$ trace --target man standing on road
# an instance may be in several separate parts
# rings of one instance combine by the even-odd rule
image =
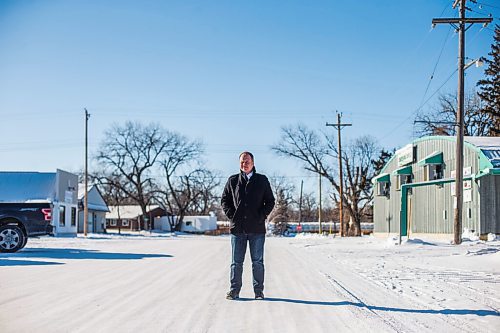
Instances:
[[[266,176],[256,173],[253,154],[246,151],[240,154],[240,173],[230,176],[222,194],[221,203],[225,214],[230,219],[231,233],[232,258],[230,279],[231,287],[225,298],[232,300],[239,298],[239,294],[242,284],[243,265],[248,241],[252,262],[253,284],[255,299],[264,299],[264,246],[266,229],[265,220],[274,207],[275,199],[269,182]]]

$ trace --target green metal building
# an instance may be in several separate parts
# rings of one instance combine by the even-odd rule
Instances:
[[[397,234],[415,236],[419,234],[433,234],[453,238],[453,216],[456,203],[454,186],[455,168],[455,154],[456,138],[447,136],[431,136],[418,139],[397,151],[374,180],[374,234]],[[464,150],[464,179],[462,227],[480,235],[491,233],[500,234],[500,137],[465,137]]]

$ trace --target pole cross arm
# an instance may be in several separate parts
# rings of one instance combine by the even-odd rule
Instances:
[[[432,19],[432,24],[436,24],[449,23],[453,24],[468,23],[483,23],[487,24],[492,22],[492,18],[462,18],[464,19],[458,18],[434,18],[436,19]]]
[[[347,126],[351,126],[353,125],[349,123],[343,124],[332,124],[327,122],[326,125],[327,126],[331,126],[338,129],[340,125],[340,127],[341,129]]]

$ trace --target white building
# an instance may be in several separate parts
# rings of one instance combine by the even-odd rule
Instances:
[[[78,213],[77,215],[78,176],[74,174],[59,169],[53,173],[31,172],[0,172],[0,202],[5,203],[40,202],[46,202],[51,204],[52,208],[52,219],[51,223],[54,227],[54,234],[58,236],[76,236],[77,231]]]
[[[213,216],[184,216],[180,231],[186,232],[199,233],[203,233],[207,231],[212,231],[217,229],[217,220],[215,215]],[[171,231],[170,226],[168,219],[172,217],[163,216],[155,219],[155,228],[165,231]],[[175,219],[177,217],[173,217]]]
[[[92,185],[88,187],[88,205],[87,232],[94,233],[99,233],[105,231],[106,223],[106,214],[109,210],[107,205],[96,185]],[[79,184],[78,191],[79,212],[78,225],[78,232],[83,234],[84,212],[85,184]]]

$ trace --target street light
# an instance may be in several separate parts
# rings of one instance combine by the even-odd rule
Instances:
[[[482,67],[484,64],[484,60],[483,62],[482,58],[477,58],[479,59],[472,60],[466,64],[464,66],[464,70],[475,64],[475,67]]]

